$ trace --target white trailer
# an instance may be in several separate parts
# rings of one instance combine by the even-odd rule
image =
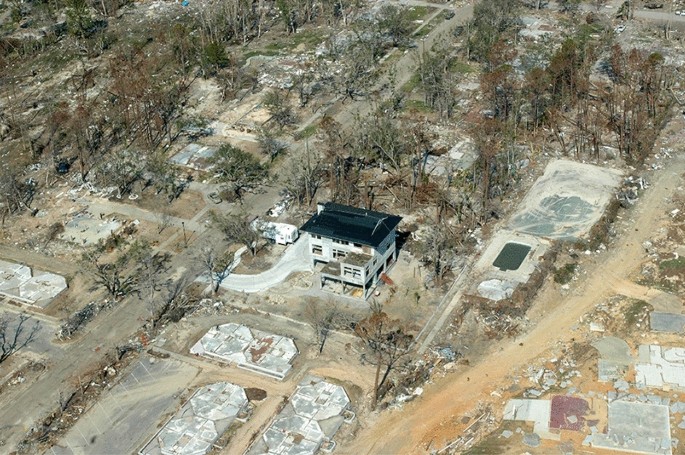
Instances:
[[[278,244],[285,245],[294,243],[299,237],[299,231],[296,226],[284,223],[279,223],[264,221],[258,218],[253,221],[252,225],[255,230],[261,233],[262,237],[272,240]]]

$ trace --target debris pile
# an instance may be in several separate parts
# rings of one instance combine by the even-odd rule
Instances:
[[[71,315],[59,329],[56,335],[58,339],[62,340],[69,339],[77,332],[85,327],[85,325],[97,316],[102,310],[110,308],[114,305],[112,300],[106,300],[100,304],[95,302],[91,302]]]
[[[616,196],[622,207],[627,208],[636,203],[639,197],[639,192],[649,187],[644,178],[631,175],[624,179],[621,187],[618,191]]]

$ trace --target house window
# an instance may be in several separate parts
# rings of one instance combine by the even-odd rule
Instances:
[[[362,276],[361,271],[358,269],[346,266],[344,266],[343,269],[343,276],[350,277],[356,279],[360,279]]]
[[[313,245],[312,248],[312,254],[319,255],[323,255],[322,246],[318,245]]]
[[[333,238],[333,243],[335,243],[343,245],[349,245],[349,242],[344,240],[334,239]]]
[[[347,256],[347,252],[341,250],[335,249],[333,249],[333,258],[335,259],[344,258]]]
[[[353,243],[354,247],[361,248],[362,246],[362,244],[358,243],[354,243],[354,245]]]
[[[315,239],[321,239],[321,236],[319,235],[314,234],[313,237]]]

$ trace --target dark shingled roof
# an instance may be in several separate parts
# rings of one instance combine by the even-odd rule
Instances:
[[[302,226],[301,230],[309,233],[366,245],[377,248],[392,230],[398,225],[402,217],[329,202],[324,204],[324,209],[315,215]]]

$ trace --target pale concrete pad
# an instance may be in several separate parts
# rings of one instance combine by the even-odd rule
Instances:
[[[543,175],[533,185],[520,205],[518,210],[509,223],[508,228],[514,231],[552,239],[575,240],[585,235],[600,218],[611,198],[613,190],[620,184],[621,171],[565,160],[555,160],[548,164]]]
[[[248,402],[247,396],[242,388],[227,382],[219,382],[199,388],[192,396],[179,410],[138,453],[142,455],[188,455],[205,454],[211,450],[214,444],[235,420],[246,417]]]
[[[609,402],[608,409],[608,433],[595,433],[591,439],[591,446],[613,450],[648,454],[671,455],[671,438],[668,406],[635,402],[619,401]]]
[[[616,337],[608,336],[600,339],[591,344],[593,347],[598,350],[601,358],[598,361],[598,380],[604,382],[619,380],[623,379],[630,366],[634,363],[630,348],[625,341]]]
[[[507,402],[504,412],[503,420],[534,422],[534,426],[533,431],[541,437],[548,439],[559,439],[559,436],[550,433],[549,428],[551,413],[551,400],[516,399],[512,399]]]
[[[105,219],[93,218],[89,213],[79,213],[66,224],[64,228],[64,232],[59,236],[62,240],[79,245],[94,245],[101,241],[104,241],[114,233],[116,233],[123,224],[115,219]]]
[[[99,400],[82,416],[65,436],[48,452],[52,455],[75,455],[136,453],[142,444],[155,432],[160,421],[166,413],[174,410],[179,403],[178,397],[195,377],[199,370],[195,367],[179,361],[170,359],[161,360],[154,358],[146,358],[135,362],[129,372],[112,389],[104,391]]]
[[[66,279],[59,275],[47,272],[39,271],[34,271],[28,266],[2,261],[0,259],[0,294],[17,301],[27,304],[45,308],[56,296],[67,288]]]
[[[331,440],[345,420],[344,414],[349,410],[350,401],[343,387],[327,382],[320,378],[312,376],[308,376],[300,383],[284,408],[274,419],[258,440],[247,450],[246,455],[313,455],[323,447],[329,451],[336,445]]]
[[[683,303],[679,296],[664,292],[661,292],[649,300],[649,304],[653,306],[655,312],[672,313],[681,314],[683,309]]]
[[[210,161],[218,149],[212,146],[207,146],[195,143],[190,143],[170,159],[171,162],[197,170],[209,170],[213,166]]]
[[[488,247],[483,253],[474,267],[475,280],[478,284],[475,291],[481,296],[496,301],[511,297],[515,289],[519,285],[527,282],[531,275],[536,269],[539,262],[539,258],[543,256],[549,247],[549,241],[526,234],[522,234],[509,231],[501,231],[492,238]],[[503,249],[509,244],[515,244],[524,245],[530,248],[525,258],[516,270],[503,270],[493,265]]]
[[[608,361],[629,365],[633,363],[633,359],[630,348],[625,340],[615,337],[607,336],[594,342],[592,346],[599,351],[600,357]]]
[[[215,326],[211,329],[190,349],[191,353],[217,359],[229,363],[235,364],[239,367],[282,380],[290,370],[292,361],[298,353],[297,348],[292,339],[282,336],[271,334],[233,323]]]
[[[685,389],[685,348],[676,347],[672,348],[664,348],[658,345],[640,346],[640,363],[636,364],[636,384],[638,387],[673,388]],[[647,362],[645,358],[648,352],[649,358]]]
[[[681,333],[685,332],[685,315],[682,314],[668,313],[654,311],[650,313],[650,327],[652,331],[660,332]]]

